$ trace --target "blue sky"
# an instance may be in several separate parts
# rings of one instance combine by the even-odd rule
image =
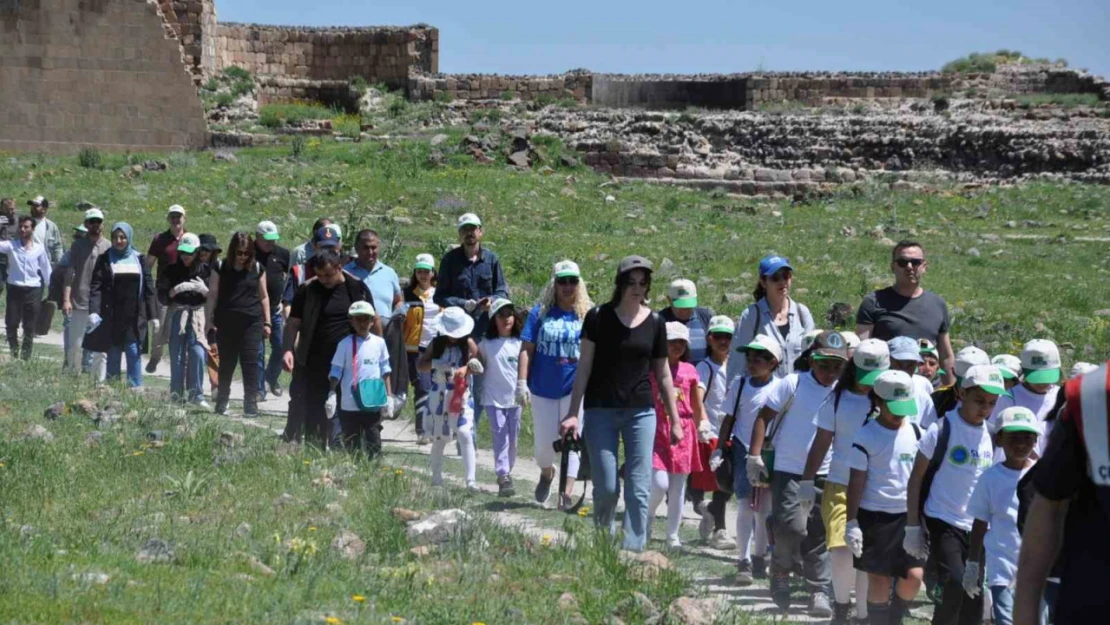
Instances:
[[[1066,57],[1072,64],[1110,78],[1110,0],[918,0],[859,0],[849,3],[807,0],[702,0],[695,2],[648,0],[563,0],[540,2],[525,0],[388,0],[372,2],[356,0],[215,0],[219,20],[290,25],[405,25],[423,22],[440,28],[440,71],[452,73],[559,73],[581,67],[610,73],[668,72],[672,73],[814,70],[929,70],[968,52],[1016,48],[1029,56]]]

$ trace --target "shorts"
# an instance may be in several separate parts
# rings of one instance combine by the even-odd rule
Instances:
[[[847,523],[847,486],[826,482],[823,495],[821,513],[826,532],[826,543],[828,549],[839,548],[846,548],[847,544],[844,537]]]
[[[864,542],[862,556],[854,559],[854,567],[858,570],[871,574],[891,577],[904,578],[909,569],[924,567],[925,561],[911,556],[904,551],[903,546],[907,517],[906,513],[889,513],[873,511],[860,508],[857,517],[863,536]]]

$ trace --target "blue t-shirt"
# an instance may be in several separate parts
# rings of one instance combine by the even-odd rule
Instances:
[[[565,311],[555,306],[541,319],[542,305],[537,305],[531,311],[522,329],[521,340],[536,344],[535,352],[531,359],[528,379],[530,391],[537,396],[549,399],[558,399],[571,395],[580,352],[582,322],[574,311]]]
[[[379,261],[372,271],[367,271],[356,261],[352,261],[345,266],[344,270],[359,278],[370,291],[377,316],[382,319],[383,326],[391,318],[395,296],[402,293],[398,276],[392,268]]]

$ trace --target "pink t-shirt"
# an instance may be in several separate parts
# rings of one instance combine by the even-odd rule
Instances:
[[[700,454],[697,453],[697,434],[694,422],[692,405],[698,385],[699,377],[695,367],[691,363],[680,362],[677,367],[670,368],[676,395],[676,406],[684,434],[683,439],[675,446],[670,445],[670,429],[665,410],[659,395],[659,386],[653,373],[651,377],[657,420],[657,427],[653,453],[653,469],[664,470],[673,474],[688,474],[702,470]]]

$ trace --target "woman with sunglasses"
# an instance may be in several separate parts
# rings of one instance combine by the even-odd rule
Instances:
[[[548,499],[552,483],[556,477],[554,444],[559,438],[559,423],[561,418],[572,411],[570,401],[579,360],[583,318],[593,306],[577,264],[567,259],[555,264],[539,303],[533,307],[521,331],[522,347],[520,352],[517,397],[520,404],[531,403],[534,438],[534,458],[542,473],[534,494],[536,501],[542,504]],[[578,452],[569,452],[566,490],[559,494],[558,507],[568,507],[581,462]]]
[[[790,297],[794,269],[786,258],[772,254],[761,259],[759,266],[759,281],[753,293],[755,301],[742,312],[737,322],[737,329],[733,337],[731,348],[733,354],[729,361],[728,375],[729,383],[747,373],[745,347],[753,341],[756,335],[766,335],[780,345],[782,356],[774,375],[779,378],[785,377],[794,371],[793,364],[805,350],[804,337],[816,328],[813,318],[808,308]]]
[[[257,397],[259,386],[258,350],[264,338],[269,338],[271,329],[269,299],[262,267],[254,258],[254,242],[245,232],[235,232],[229,242],[227,258],[214,268],[210,280],[205,321],[210,329],[215,329],[220,347],[219,378],[215,410],[216,414],[227,414],[232,380],[236,364],[241,361],[244,392],[243,407],[245,416],[258,416]]]

